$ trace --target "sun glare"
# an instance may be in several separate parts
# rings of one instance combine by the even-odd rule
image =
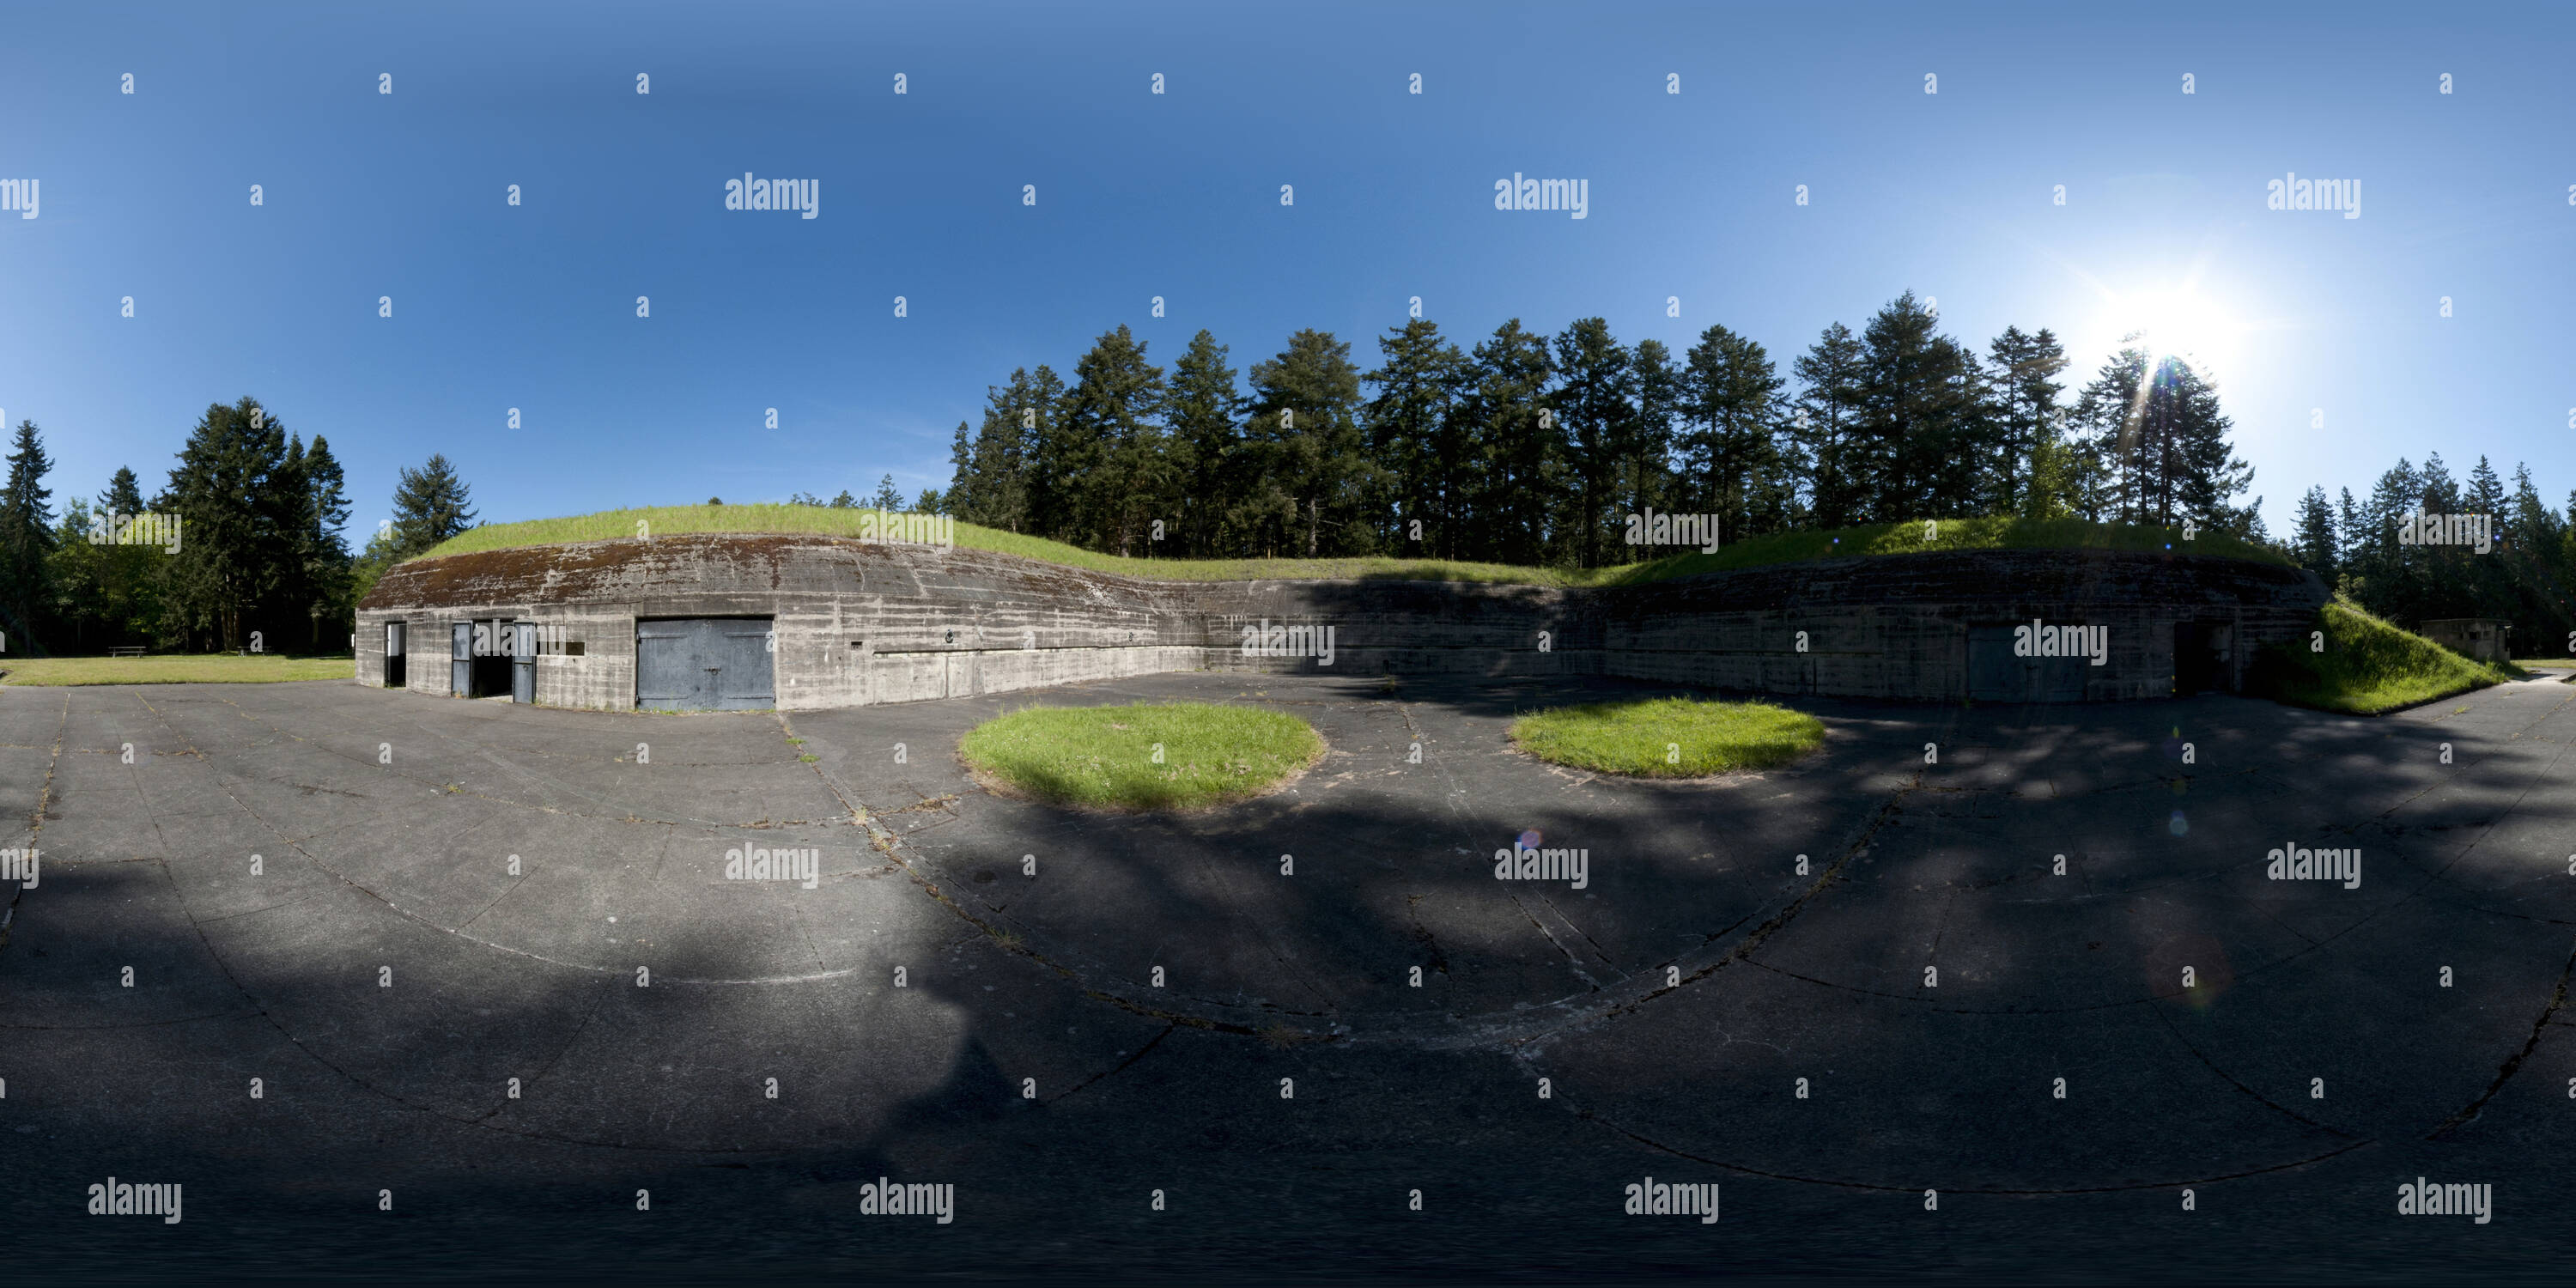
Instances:
[[[2179,356],[2206,376],[2226,365],[2244,328],[2208,299],[2188,289],[2145,292],[2118,300],[2111,312],[2124,335],[2137,332],[2153,360]]]

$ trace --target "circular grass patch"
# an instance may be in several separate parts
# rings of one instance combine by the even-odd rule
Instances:
[[[1323,756],[1325,741],[1303,719],[1255,707],[1177,702],[1076,708],[1037,707],[1009,713],[974,728],[961,741],[958,754],[988,787],[1061,805],[1127,811],[1203,808],[1258,797],[1292,780]]]
[[[1664,778],[1692,778],[1735,770],[1771,767],[1794,759],[1821,744],[1825,727],[1812,716],[1768,703],[1666,698],[1563,707],[1521,717],[1510,728],[1510,737],[1521,749],[1549,762],[1605,773]]]

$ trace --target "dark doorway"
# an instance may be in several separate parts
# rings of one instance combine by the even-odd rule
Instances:
[[[2186,621],[2176,623],[2175,630],[2173,690],[2178,697],[2228,688],[2232,629],[2230,623]]]
[[[383,683],[385,687],[398,688],[406,687],[407,681],[405,649],[407,624],[403,622],[387,622],[385,628],[385,642]]]
[[[477,698],[511,695],[513,685],[511,647],[512,623],[500,620],[452,623],[451,694],[458,697]]]
[[[664,710],[732,710],[765,709],[774,706],[770,619],[761,618],[640,620],[637,629],[637,707]]]

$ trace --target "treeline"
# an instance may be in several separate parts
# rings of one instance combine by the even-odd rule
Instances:
[[[172,652],[247,648],[255,632],[264,651],[345,652],[355,606],[385,568],[473,525],[469,491],[443,456],[402,472],[393,521],[353,555],[342,532],[349,514],[344,473],[322,434],[306,442],[248,396],[232,404],[211,404],[186,439],[164,485],[147,498],[133,469],[121,467],[94,500],[72,497],[56,512],[45,478],[52,468],[36,424],[23,420],[14,432],[5,493],[0,493],[0,624],[13,654],[92,653],[133,644]],[[140,514],[178,517],[176,550],[167,549],[166,526],[120,523]]]
[[[968,521],[1122,554],[1179,557],[1398,555],[1589,567],[1646,557],[1619,544],[1625,515],[1646,510],[1717,515],[1725,538],[1921,517],[2020,515],[2181,524],[2263,539],[2259,500],[2237,505],[2254,472],[2233,454],[2215,390],[2185,362],[2125,348],[2078,390],[2062,380],[2069,362],[2053,333],[2009,327],[1981,352],[1941,332],[1934,311],[1909,291],[1855,331],[1837,322],[1782,371],[1760,343],[1715,325],[1680,355],[1653,338],[1622,345],[1600,318],[1581,319],[1551,338],[1510,320],[1464,350],[1429,320],[1414,318],[1378,337],[1376,365],[1363,372],[1347,343],[1324,331],[1299,330],[1281,352],[1238,373],[1228,348],[1203,329],[1166,371],[1124,325],[1101,336],[1065,377],[1043,364],[991,388],[980,427],[957,426],[950,488],[922,499]]]
[[[2322,487],[2311,487],[2299,503],[2291,546],[2299,560],[2373,612],[2410,628],[2435,618],[2493,617],[2513,624],[2507,643],[2517,657],[2565,657],[2576,647],[2576,495],[2571,490],[2564,511],[2551,510],[2523,465],[2516,466],[2510,491],[2483,455],[2464,481],[2455,478],[2437,452],[2419,467],[2402,458],[2357,501],[2349,487],[2330,500]],[[2402,544],[2398,535],[2405,517],[2416,514],[2491,516],[2491,549],[2482,555],[2469,546]]]

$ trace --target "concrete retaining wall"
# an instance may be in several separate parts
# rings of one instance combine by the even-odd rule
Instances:
[[[2097,701],[2167,696],[2173,686],[2176,623],[2205,622],[2232,632],[2221,685],[2235,688],[2257,644],[2302,638],[2326,588],[2303,570],[2218,558],[2090,551],[1985,551],[1823,560],[1599,590],[1382,580],[1175,583],[1148,581],[975,550],[880,544],[817,536],[704,534],[490,552],[404,564],[386,575],[359,611],[358,682],[381,683],[385,621],[410,622],[410,689],[447,694],[449,622],[530,619],[542,627],[535,696],[543,704],[618,709],[633,707],[638,618],[742,616],[774,619],[776,700],[781,709],[810,709],[1002,692],[1173,670],[1207,669],[1333,673],[1606,674],[1757,692],[1947,701],[1966,696],[1969,628],[2044,621],[2109,627],[2107,664],[2085,670],[2083,696]],[[1244,627],[1331,626],[1333,659],[1244,655]]]

